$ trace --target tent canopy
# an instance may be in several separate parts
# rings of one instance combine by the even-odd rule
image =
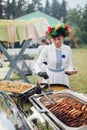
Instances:
[[[54,18],[53,17],[46,14],[40,11],[35,11],[37,12],[30,13],[28,14],[17,18],[17,20],[29,20],[41,18],[45,18],[51,26],[55,26],[55,25],[60,23],[60,21],[58,19]]]
[[[0,41],[4,41],[13,42],[26,40],[30,38],[38,38],[44,36],[45,36],[45,31],[46,33],[47,28],[49,25],[46,19],[42,18],[38,18],[40,19],[32,20],[0,20]]]

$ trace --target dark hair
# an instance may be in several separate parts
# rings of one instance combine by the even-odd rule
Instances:
[[[44,39],[42,39],[41,42],[45,43],[47,41]]]
[[[61,30],[57,31],[57,34],[54,35],[53,33],[51,36],[53,38],[61,36],[66,37],[66,34]]]
[[[60,34],[56,34],[58,35],[52,35],[52,38],[57,38],[55,37],[63,36],[64,38],[64,35]]]

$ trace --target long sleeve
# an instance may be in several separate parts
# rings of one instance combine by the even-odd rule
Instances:
[[[68,56],[66,64],[66,69],[69,70],[73,70],[72,59],[72,52],[70,47],[68,47]]]
[[[41,67],[40,67],[42,63],[46,60],[46,53],[47,55],[46,47],[44,47],[40,55],[39,56],[37,61],[36,62],[34,67],[35,69],[36,74],[41,71]]]
[[[44,46],[40,45],[38,48],[38,56],[39,56]]]

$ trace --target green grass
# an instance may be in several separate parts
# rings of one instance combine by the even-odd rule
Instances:
[[[71,86],[71,89],[78,92],[87,93],[87,59],[86,61],[87,57],[87,46],[84,47],[86,48],[72,49],[73,63],[74,67],[78,70],[78,73],[74,75],[70,76],[69,77],[70,82]]]

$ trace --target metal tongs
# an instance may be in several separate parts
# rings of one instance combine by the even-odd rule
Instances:
[[[53,91],[50,86],[49,78],[48,80],[47,78],[47,83],[49,92]]]
[[[38,77],[37,79],[37,85],[41,90],[44,96],[48,101],[50,104],[55,104],[57,102],[55,100],[48,96],[48,93],[47,95],[45,90],[44,92],[44,89],[40,87],[40,83]],[[47,79],[48,86],[49,90],[51,90],[50,83],[49,84],[49,79]]]
[[[55,104],[56,103],[55,100],[54,100],[50,97],[43,91],[42,91],[44,96],[48,101],[50,104]]]

